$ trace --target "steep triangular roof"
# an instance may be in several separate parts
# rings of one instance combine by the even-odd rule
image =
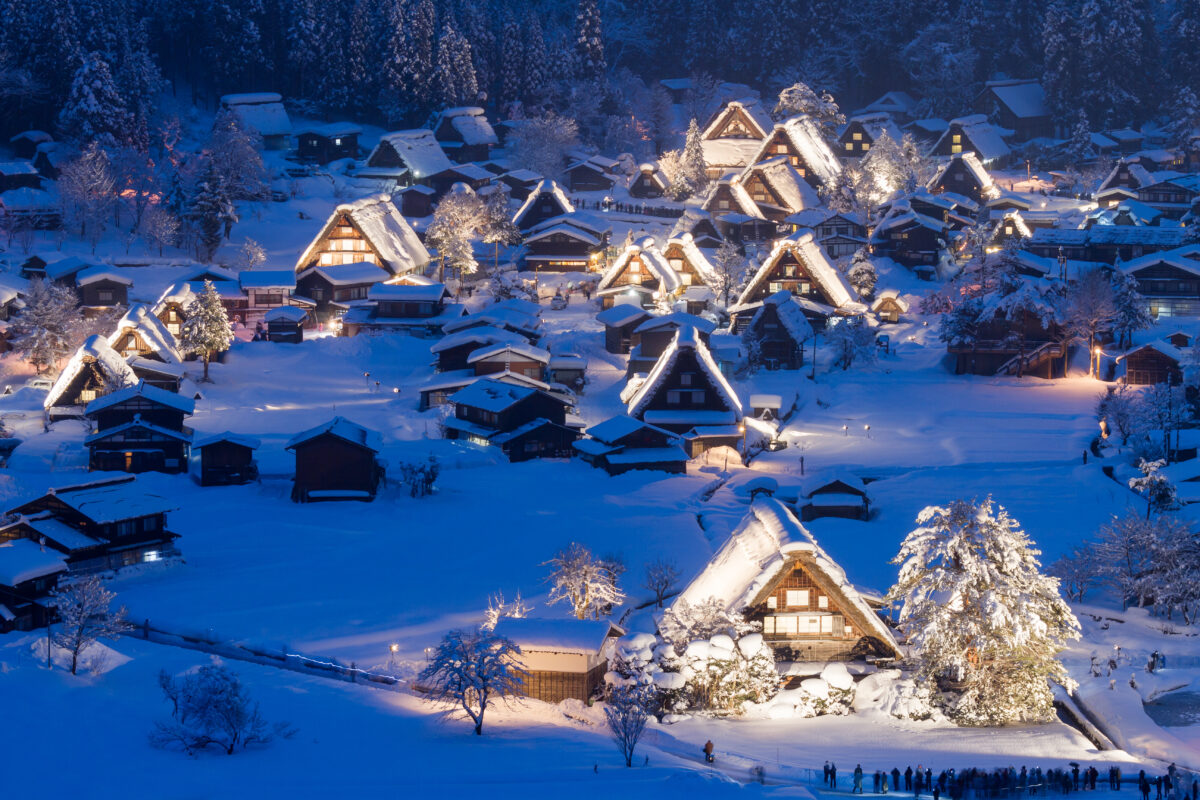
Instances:
[[[295,271],[300,272],[310,265],[316,249],[340,220],[345,219],[355,227],[379,257],[382,267],[394,275],[423,271],[430,259],[428,251],[387,194],[377,194],[365,197],[352,203],[339,205],[330,216],[321,230],[304,251],[296,264]]]
[[[675,600],[672,607],[679,607],[682,602],[695,607],[715,597],[727,611],[738,613],[758,605],[795,564],[800,563],[820,587],[833,598],[836,605],[861,628],[898,656],[899,647],[892,633],[847,578],[841,567],[820,547],[811,534],[785,505],[773,498],[760,495],[751,501],[749,511],[729,538]]]
[[[672,236],[661,249],[665,258],[673,247],[679,247],[682,252],[684,259],[705,284],[717,291],[718,277],[714,267],[695,242],[691,233],[684,233],[678,236]]]
[[[722,399],[727,409],[740,417],[742,413],[742,404],[736,393],[721,372],[695,328],[687,325],[677,329],[674,340],[661,355],[646,378],[628,400],[627,411],[630,416],[639,418],[663,381],[670,375],[681,352],[690,351],[694,353],[699,367],[706,375]]]
[[[811,232],[804,232],[777,242],[771,253],[755,274],[739,299],[738,305],[744,305],[751,302],[785,253],[792,252],[805,267],[809,275],[832,306],[840,310],[860,310],[864,308],[843,276],[829,260],[822,248],[817,245]]]
[[[131,368],[121,356],[109,344],[101,335],[93,335],[86,340],[75,353],[60,374],[44,400],[44,408],[49,409],[55,406],[62,398],[64,394],[76,381],[87,364],[94,363],[104,376],[106,384],[115,390],[135,385],[138,381]]]
[[[819,182],[827,186],[833,185],[841,171],[841,164],[822,136],[815,122],[807,115],[799,115],[775,126],[774,131],[764,141],[753,161],[758,162],[770,159],[772,155],[767,149],[775,133],[782,133]]]
[[[132,306],[121,319],[107,341],[110,346],[114,346],[128,332],[136,332],[151,350],[166,363],[176,364],[181,362],[175,338],[147,305],[138,303]]]
[[[318,437],[327,434],[378,453],[382,447],[382,437],[379,433],[340,416],[337,416],[327,422],[298,434],[287,442],[285,449],[291,450],[298,446]]]
[[[781,207],[789,214],[821,206],[822,203],[816,191],[799,174],[791,165],[785,155],[773,158],[748,166],[738,180],[745,187],[755,175],[759,176],[781,202]]]
[[[948,161],[941,165],[927,186],[931,189],[938,186],[945,188],[943,182],[947,173],[956,163],[960,163],[974,178],[980,187],[981,196],[985,199],[993,199],[999,195],[999,191],[990,175],[974,152],[966,152],[953,155]]]
[[[812,338],[814,333],[811,325],[796,298],[789,292],[785,290],[781,290],[764,299],[761,305],[754,315],[750,324],[751,329],[756,324],[768,306],[774,307],[781,324],[795,342],[805,342]]]
[[[612,288],[616,280],[627,270],[630,263],[634,258],[638,258],[640,262],[658,281],[658,289],[665,292],[675,292],[682,284],[680,277],[656,248],[652,239],[647,239],[640,245],[632,244],[627,247],[604,274],[597,286],[598,292]]]
[[[518,228],[522,228],[524,218],[543,195],[550,195],[560,208],[560,215],[575,213],[575,208],[554,180],[541,180],[526,198],[524,202],[513,217],[513,222]]]
[[[773,127],[771,117],[756,98],[731,101],[716,113],[702,132],[702,138],[707,140],[722,138],[722,134],[733,118],[738,117],[744,122],[751,137],[761,140],[768,134]]]

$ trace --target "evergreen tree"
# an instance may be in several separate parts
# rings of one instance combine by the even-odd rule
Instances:
[[[1139,293],[1136,279],[1122,270],[1118,263],[1112,271],[1113,291],[1113,300],[1115,308],[1115,316],[1113,322],[1113,332],[1118,336],[1118,347],[1128,347],[1132,343],[1132,334],[1150,327],[1154,324],[1154,318],[1150,313],[1148,301]]]
[[[409,113],[426,111],[431,103],[435,86],[434,61],[435,27],[436,12],[432,0],[417,0],[405,10],[406,27],[404,28],[403,59],[400,64],[401,78],[401,100],[405,102],[406,109]]]
[[[288,0],[287,27],[285,33],[288,69],[296,92],[302,98],[316,97],[315,88],[318,70],[325,70],[331,66],[323,57],[322,39],[329,33],[324,26],[325,14],[332,9],[318,0]]]
[[[1092,146],[1090,126],[1087,115],[1083,109],[1078,109],[1076,119],[1071,129],[1071,134],[1067,146],[1065,154],[1069,161],[1076,164],[1086,159],[1092,152]]]
[[[265,62],[259,25],[264,15],[262,0],[206,0],[208,6],[203,13],[204,22],[199,32],[202,38],[199,59],[203,66],[200,75],[210,91],[218,95],[231,91],[241,91],[252,82],[252,77]]]
[[[478,98],[479,89],[471,56],[471,45],[447,22],[438,41],[437,56],[437,66],[438,102],[442,107],[457,106],[475,102]]]
[[[348,86],[354,89],[348,93],[347,108],[361,116],[375,109],[380,89],[379,75],[382,71],[379,64],[380,55],[388,53],[386,49],[377,49],[376,40],[380,19],[387,20],[382,8],[398,4],[398,0],[392,0],[383,4],[370,0],[358,0],[352,11],[345,56],[345,73]]]
[[[92,52],[85,55],[73,78],[69,96],[59,115],[58,124],[62,135],[83,144],[96,142],[103,147],[112,147],[129,139],[132,127],[130,115],[113,79],[109,66],[98,53]]]
[[[685,144],[682,155],[682,180],[688,185],[690,197],[702,194],[707,188],[708,184],[702,140],[702,135],[696,119],[694,117],[690,122],[686,133]]]
[[[877,281],[876,269],[865,248],[861,248],[854,255],[852,264],[847,272],[847,279],[851,285],[861,296],[868,297],[873,295]]]
[[[898,581],[888,595],[889,601],[900,606],[899,622],[913,647],[918,677],[930,683],[945,678],[959,682],[963,689],[948,710],[962,725],[992,725],[1047,721],[1053,718],[1053,696],[1047,680],[1066,684],[1070,679],[1056,655],[1068,641],[1079,638],[1080,625],[1060,595],[1058,579],[1042,575],[1033,543],[1002,506],[997,511],[989,497],[983,504],[958,499],[945,507],[929,506],[917,516],[918,527],[909,533],[893,563],[901,565]]]
[[[125,103],[129,119],[128,142],[141,150],[146,150],[150,142],[151,123],[157,109],[159,96],[165,87],[162,75],[150,52],[145,23],[138,25],[136,32],[121,39],[121,50],[120,65],[114,76],[118,91]]]
[[[1077,12],[1073,0],[1051,0],[1045,14],[1042,34],[1043,48],[1043,69],[1042,82],[1048,109],[1058,122],[1065,125],[1074,121],[1073,115],[1079,107],[1078,99],[1082,81],[1080,63],[1081,42],[1077,31],[1075,17]]]
[[[236,219],[233,203],[214,163],[209,159],[189,202],[187,217],[195,244],[197,256],[201,261],[210,261],[220,245],[223,227],[232,226],[232,220]]]
[[[498,79],[499,99],[502,106],[521,99],[526,94],[524,36],[515,16],[509,8],[505,8],[501,33],[499,74]]]
[[[1200,60],[1195,55],[1200,52],[1200,0],[1176,0],[1168,31],[1168,40],[1171,54],[1169,72],[1174,82],[1180,89],[1200,86]]]
[[[524,101],[536,101],[542,99],[551,80],[550,61],[550,50],[545,37],[540,17],[531,9],[527,12],[523,27],[525,38],[525,51],[523,80],[524,88]]]
[[[407,8],[406,0],[380,0],[384,34],[376,44],[380,48],[381,56],[378,102],[380,109],[389,121],[399,119],[405,114],[412,102],[409,86],[408,50],[409,46]],[[364,65],[369,64],[369,51],[363,53]],[[369,18],[365,24],[371,24]]]
[[[202,381],[209,382],[209,364],[212,356],[227,350],[233,340],[233,333],[226,311],[212,281],[205,280],[203,290],[190,301],[186,310],[186,318],[181,326],[178,341],[180,348],[186,352],[197,354],[202,358],[204,366]]]
[[[597,0],[579,0],[575,20],[574,57],[576,77],[586,81],[598,84],[603,80],[607,67],[605,56],[601,18]]]

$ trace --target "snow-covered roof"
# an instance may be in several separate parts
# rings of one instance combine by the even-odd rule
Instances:
[[[466,145],[494,145],[498,143],[498,139],[491,125],[487,119],[484,109],[477,107],[459,107],[444,110],[439,113],[431,126],[435,130],[440,126],[440,122],[447,119]]]
[[[538,318],[512,309],[502,308],[491,308],[452,320],[444,325],[442,329],[444,333],[451,334],[471,328],[483,325],[497,327],[509,327],[514,329],[531,333],[536,333],[541,323]]]
[[[744,187],[756,173],[772,189],[782,202],[784,210],[789,214],[807,209],[819,207],[822,203],[817,193],[791,165],[786,156],[778,156],[749,166],[739,179]]]
[[[305,134],[315,134],[327,138],[333,138],[344,137],[361,134],[363,129],[354,123],[346,122],[337,122],[322,124],[312,124],[297,128],[295,132],[297,136]]]
[[[25,539],[16,539],[0,543],[0,585],[14,587],[19,584],[67,570],[64,556],[57,551],[43,547],[32,541]]]
[[[93,262],[89,262],[82,259],[77,256],[70,256],[46,264],[45,269],[46,277],[52,280],[59,280],[73,275],[91,266]]]
[[[402,158],[408,169],[417,178],[425,178],[451,168],[453,165],[430,129],[414,129],[387,133],[381,139],[376,151],[386,143]],[[374,156],[373,152],[368,159],[368,165]],[[367,171],[378,169],[370,166]]]
[[[291,450],[315,438],[328,434],[353,444],[361,446],[377,453],[382,449],[382,437],[380,433],[360,425],[341,416],[336,416],[327,422],[297,434],[286,443],[285,449]]]
[[[805,565],[815,568],[814,578],[827,580],[830,588],[838,592],[849,607],[841,609],[847,613],[858,612],[856,622],[864,626],[871,635],[898,653],[899,649],[893,634],[849,581],[841,567],[821,548],[811,534],[785,505],[773,498],[761,495],[752,500],[749,511],[732,534],[701,571],[675,599],[673,607],[683,603],[696,607],[714,597],[730,612],[740,612],[756,603],[764,592],[772,587],[787,567],[804,555]]]
[[[990,81],[985,84],[986,90],[993,94],[1018,118],[1025,119],[1049,116],[1049,112],[1046,106],[1043,88],[1038,80],[1026,79],[1004,80]]]
[[[845,278],[830,261],[824,250],[817,244],[811,232],[805,231],[776,242],[773,250],[742,293],[739,304],[744,304],[749,302],[786,252],[792,252],[801,261],[810,277],[818,286],[822,293],[835,308],[853,310],[861,306]]]
[[[20,516],[17,523],[26,525],[48,541],[54,542],[70,550],[77,550],[90,548],[102,544],[100,540],[89,536],[76,528],[61,521],[48,512],[45,512],[28,517]]]
[[[658,280],[659,290],[666,292],[675,292],[682,284],[682,280],[658,250],[654,248],[652,240],[645,240],[642,245],[630,244],[618,257],[605,273],[597,285],[597,292],[612,288],[617,278],[627,270],[631,261],[636,257],[640,264]]]
[[[185,307],[197,296],[192,283],[186,282],[178,282],[167,287],[159,297],[152,309],[155,315],[161,314],[169,303],[175,303]]]
[[[52,135],[44,131],[35,129],[31,129],[16,134],[9,139],[10,143],[17,143],[21,141],[28,141],[35,144],[54,141]]]
[[[128,286],[132,286],[134,281],[115,267],[108,265],[95,265],[79,271],[75,275],[76,285],[83,286],[106,280]]]
[[[316,265],[305,270],[298,275],[298,280],[311,273],[318,274],[333,286],[339,286],[382,282],[389,278],[389,274],[379,266],[371,262],[355,262],[350,264],[330,265]]]
[[[577,225],[571,224],[568,217],[560,216],[551,219],[535,227],[524,239],[525,243],[541,240],[556,234],[561,234],[583,242],[593,247],[601,245],[601,239]]]
[[[1129,356],[1133,354],[1147,349],[1155,351],[1178,363],[1182,363],[1185,355],[1181,349],[1164,340],[1154,340],[1130,349],[1123,354],[1117,357],[1116,361],[1121,362]]]
[[[27,175],[38,175],[37,170],[30,161],[0,161],[0,175],[6,176]]]
[[[1123,262],[1120,266],[1121,270],[1127,274],[1132,274],[1144,268],[1160,264],[1166,264],[1196,275],[1200,275],[1200,245],[1186,245],[1181,247],[1149,254]]]
[[[106,479],[52,489],[49,493],[60,502],[85,516],[97,524],[107,524],[123,520],[163,513],[176,509],[177,505],[163,496],[147,491],[135,476],[123,476],[118,478]]]
[[[829,186],[833,185],[841,171],[841,164],[821,134],[815,122],[805,114],[788,119],[775,127],[775,131],[782,131],[796,152],[801,156],[808,168],[822,184]],[[763,143],[754,161],[766,161],[772,155],[767,151],[768,143],[773,136]]]
[[[904,91],[889,91],[862,109],[866,112],[883,111],[881,112],[910,114],[916,106],[916,101]]]
[[[711,320],[688,313],[676,311],[657,316],[653,316],[642,323],[634,329],[634,333],[642,333],[667,328],[678,328],[689,326],[704,334],[711,334],[716,328],[716,323]]]
[[[300,324],[308,317],[308,313],[305,309],[295,306],[286,305],[288,306],[277,306],[266,311],[263,318],[265,322],[280,321],[287,321]]]
[[[515,354],[526,360],[535,361],[547,365],[552,357],[548,351],[525,342],[503,342],[482,347],[472,352],[467,359],[467,364],[472,364],[504,355],[506,359]]]
[[[509,639],[524,652],[550,652],[589,655],[599,654],[606,639],[611,636],[623,636],[624,630],[606,620],[581,620],[570,618],[522,618],[502,617],[496,624],[494,634]]]
[[[107,339],[108,345],[113,346],[129,331],[135,331],[141,340],[158,356],[168,363],[177,363],[181,361],[175,338],[147,305],[138,303],[132,306],[118,322],[115,330]]]
[[[847,128],[856,123],[862,127],[872,143],[878,141],[885,132],[894,141],[898,143],[901,141],[903,134],[892,118],[891,114],[887,112],[875,112],[854,116],[848,119]]]
[[[145,420],[138,413],[133,419],[117,425],[97,431],[85,437],[84,444],[89,445],[95,442],[105,440],[116,435],[132,430],[149,431],[159,436],[183,442],[191,442],[191,434],[187,429],[181,430],[170,428]],[[128,441],[130,437],[125,436],[121,440]],[[146,437],[133,437],[140,440]]]
[[[21,187],[0,193],[0,206],[10,211],[47,211],[56,210],[61,206],[57,195],[43,190],[29,187]]]
[[[721,187],[727,187],[739,212],[751,219],[766,220],[758,205],[752,198],[741,181],[740,177],[731,175],[714,183],[703,203],[703,209],[710,212],[714,210]],[[727,212],[724,217],[732,216]]]
[[[58,377],[44,400],[44,408],[48,409],[58,404],[67,390],[75,381],[88,363],[95,363],[103,376],[107,387],[118,388],[132,386],[138,382],[132,370],[120,354],[116,352],[101,335],[93,335],[87,339],[73,355]]]
[[[515,385],[491,378],[485,378],[475,381],[461,389],[449,398],[452,403],[465,405],[487,411],[498,413],[533,395],[538,390],[528,386]]]
[[[621,327],[639,319],[646,318],[650,314],[639,305],[628,303],[619,303],[596,314],[596,320],[607,327]]]
[[[337,207],[321,231],[304,251],[297,263],[295,271],[303,270],[312,261],[316,248],[344,214],[360,232],[378,256],[383,266],[394,275],[423,271],[430,259],[428,252],[416,234],[387,194],[374,194]]]
[[[445,336],[433,344],[430,349],[432,353],[436,354],[459,347],[472,344],[482,346],[496,343],[519,342],[527,342],[526,338],[517,333],[499,328],[484,326],[470,329],[453,334]]]
[[[677,438],[677,434],[672,433],[663,429],[632,417],[626,414],[619,414],[587,428],[586,433],[593,439],[607,444],[611,444],[636,432],[648,429],[673,439]]]
[[[771,117],[763,107],[757,98],[750,97],[729,101],[724,107],[717,112],[701,133],[703,139],[715,139],[729,117],[741,111],[751,126],[750,133],[755,136],[761,141],[773,127]]]
[[[519,226],[522,219],[528,211],[540,198],[543,193],[552,195],[562,210],[562,214],[570,214],[575,212],[575,207],[555,181],[544,179],[537,184],[535,188],[531,191],[513,218],[513,223]]]
[[[260,447],[261,441],[257,438],[243,434],[234,433],[229,431],[225,431],[220,433],[205,435],[193,442],[193,449],[199,449],[216,443],[225,442],[236,444],[251,449],[256,449]]]
[[[957,126],[967,138],[980,158],[984,161],[991,161],[1006,156],[1010,153],[1010,149],[1003,138],[1001,129],[989,122],[984,114],[975,114],[951,120],[947,132],[942,136],[950,135],[950,131]]]
[[[422,302],[438,303],[447,293],[445,285],[440,283],[424,284],[392,284],[378,283],[369,288],[367,298],[371,300]]]
[[[740,169],[753,162],[761,147],[761,140],[753,139],[720,138],[701,140],[701,146],[706,166],[720,168]]]
[[[878,312],[886,302],[894,303],[901,313],[907,313],[910,309],[910,303],[900,296],[898,291],[893,289],[888,289],[877,292],[876,297],[871,306],[872,312]]]
[[[143,398],[150,401],[176,410],[189,415],[194,413],[195,401],[191,398],[140,381],[133,385],[122,388],[91,401],[86,408],[86,413],[90,415],[110,407],[135,398]]]
[[[278,93],[259,93],[233,94],[222,96],[221,101],[222,105],[234,112],[246,127],[251,128],[262,136],[291,135],[292,125]]]
[[[954,183],[949,181],[943,183],[946,174],[955,163],[961,163],[974,178],[979,185],[982,196],[986,199],[998,196],[998,190],[990,175],[974,152],[968,152],[953,155],[948,161],[941,165],[929,183],[930,187],[940,186],[947,187]]]
[[[630,416],[641,417],[646,410],[646,406],[654,396],[661,382],[671,374],[680,352],[685,351],[693,352],[700,367],[706,374],[729,412],[718,412],[721,420],[736,422],[742,415],[741,401],[720,370],[694,327],[686,325],[678,329],[672,342],[661,355],[650,372],[628,401],[627,410]],[[699,411],[686,411],[689,416],[698,418]],[[716,419],[710,424],[719,424]]]
[[[795,302],[796,298],[786,290],[781,290],[764,299],[761,308],[756,312],[751,325],[764,313],[764,309],[768,306],[774,306],[780,321],[794,341],[799,342],[807,341],[813,337],[813,330],[799,303]]]
[[[241,289],[281,289],[294,290],[296,285],[296,274],[294,270],[245,270],[239,273],[238,280]]]

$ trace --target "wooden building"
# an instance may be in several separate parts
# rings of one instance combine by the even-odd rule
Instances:
[[[1151,385],[1165,383],[1173,386],[1182,384],[1184,354],[1178,347],[1165,341],[1160,340],[1150,342],[1128,351],[1117,358],[1118,363],[1125,363],[1125,383],[1131,385]]]
[[[1014,141],[1023,142],[1032,139],[1053,137],[1055,132],[1050,113],[1046,105],[1044,91],[1037,79],[1009,79],[1003,80],[987,81],[983,90],[974,101],[976,111],[985,115],[1000,127],[1012,131]]]
[[[368,157],[364,166],[357,171],[356,177],[378,181],[389,189],[428,182],[430,177],[451,167],[452,163],[431,131],[425,128],[386,133]]]
[[[281,307],[304,306],[310,305],[307,300],[294,297],[297,284],[297,274],[292,270],[256,270],[243,270],[239,275],[239,285],[246,299],[246,304],[241,315],[241,321],[248,326],[256,326],[261,322],[265,322],[265,315],[270,311]]]
[[[673,228],[669,238],[673,240],[690,236],[694,245],[700,248],[717,249],[724,241],[711,214],[692,207],[685,209]]]
[[[468,367],[472,369],[476,375],[483,376],[506,372],[518,374],[544,382],[548,382],[548,368],[551,358],[549,351],[524,342],[514,342],[510,341],[483,346],[473,351],[467,358]]]
[[[385,474],[384,464],[377,458],[382,446],[381,434],[338,416],[325,423],[296,435],[287,443],[286,449],[295,453],[295,476],[293,482],[292,499],[297,502],[309,502],[323,500],[373,500]]]
[[[177,473],[186,471],[192,434],[183,421],[194,412],[194,400],[150,385],[141,380],[137,385],[111,392],[88,403],[84,416],[93,423],[93,432],[83,440],[89,451],[89,470],[137,472],[147,471]]]
[[[519,334],[499,328],[488,326],[483,326],[444,336],[431,346],[431,351],[436,358],[436,368],[438,372],[446,372],[464,370],[469,367],[468,357],[477,350],[494,345],[514,343],[529,344],[528,340]]]
[[[484,109],[477,107],[458,107],[443,110],[435,114],[429,125],[435,138],[449,157],[459,164],[487,160],[492,150],[499,142],[496,132],[487,118]]]
[[[807,521],[827,517],[861,520],[866,521],[870,515],[870,498],[862,481],[854,476],[845,475],[829,480],[824,480],[807,491],[799,503],[802,521]]]
[[[354,159],[358,157],[358,138],[363,131],[360,127],[352,123],[340,122],[302,128],[296,132],[298,156],[302,162],[324,165],[340,159]]]
[[[761,216],[778,225],[791,215],[804,210],[822,207],[823,203],[816,191],[791,164],[786,156],[780,155],[749,166],[738,178]]]
[[[694,329],[698,338],[705,346],[709,346],[710,338],[717,326],[713,321],[688,313],[679,311],[651,316],[634,328],[632,336],[632,346],[627,366],[627,376],[631,377],[635,374],[649,372],[664,352],[672,345],[678,331],[685,327]]]
[[[231,112],[236,116],[243,130],[253,131],[261,136],[264,148],[268,150],[288,150],[291,144],[292,126],[283,104],[281,94],[268,92],[231,94],[221,97],[222,108]]]
[[[201,486],[236,485],[244,484],[258,479],[259,473],[253,452],[260,447],[261,442],[256,438],[227,431],[222,433],[205,436],[193,442],[193,452],[199,453],[197,478]]]
[[[496,304],[477,312],[460,317],[444,324],[442,330],[447,336],[478,328],[499,328],[522,336],[533,344],[541,337],[541,319],[536,315],[531,315],[519,309]]]
[[[54,382],[43,403],[44,411],[49,422],[67,418],[82,418],[86,406],[98,397],[134,385],[138,382],[134,373],[121,354],[114,350],[101,335],[93,335],[87,339],[73,355]]]
[[[481,378],[461,389],[449,398],[455,409],[454,417],[445,420],[446,438],[466,440],[476,444],[499,446],[512,463],[542,457],[569,457],[573,454],[572,444],[579,436],[578,430],[566,425],[566,408],[569,401],[545,391],[489,378]]]
[[[26,188],[41,189],[41,177],[33,164],[28,161],[0,161],[0,193]]]
[[[430,261],[429,253],[387,194],[366,196],[355,202],[339,205],[296,263],[295,272],[300,273],[312,267],[367,262],[373,263],[392,276],[423,272]]]
[[[626,247],[604,274],[597,285],[596,294],[605,310],[618,302],[634,301],[645,307],[653,307],[659,299],[671,298],[682,288],[682,280],[655,246],[653,239],[647,239],[639,244],[631,244]]]
[[[592,191],[607,192],[612,189],[616,181],[615,177],[599,165],[589,159],[585,159],[570,164],[564,171],[567,189],[572,192],[587,192]]]
[[[519,661],[526,673],[521,693],[530,698],[553,704],[569,699],[587,702],[600,695],[605,687],[604,677],[609,667],[616,641],[626,631],[606,620],[547,619],[502,617],[497,624],[494,633],[511,641],[520,649]]]
[[[982,165],[997,168],[1006,166],[1011,157],[1011,151],[1004,139],[1001,130],[994,125],[982,114],[975,114],[950,121],[946,131],[935,143],[930,151],[930,155],[948,157],[964,153],[974,153]]]
[[[1057,321],[1039,319],[1037,313],[1017,313],[1011,320],[1000,307],[989,315],[986,311],[977,326],[975,338],[968,342],[948,344],[947,351],[954,356],[956,374],[1034,376],[1049,379],[1065,375],[1068,344]],[[1030,279],[1016,291],[1030,294],[1024,304],[1028,307],[1053,303],[1056,287],[1035,279]]]
[[[696,329],[689,325],[678,329],[670,346],[663,353],[645,378],[633,377],[621,395],[627,406],[627,412],[631,417],[684,436],[688,453],[693,458],[711,447],[737,445],[742,437],[742,405],[735,392],[721,372]]]
[[[730,172],[739,172],[754,162],[764,140],[773,127],[773,121],[767,111],[756,98],[746,98],[728,102],[707,123],[701,133],[701,140],[707,174],[710,179],[718,179]]]
[[[829,309],[823,315],[854,315],[864,312],[865,308],[844,277],[832,263],[826,253],[817,245],[811,232],[803,232],[777,242],[768,256],[747,285],[730,311],[737,319],[737,328],[739,332],[744,322],[742,308],[782,291]]]
[[[666,179],[654,163],[645,163],[640,165],[638,174],[631,183],[628,190],[631,197],[642,199],[659,199],[667,195],[669,189]]]
[[[915,212],[907,201],[896,203],[872,233],[871,243],[874,254],[887,257],[911,269],[921,278],[931,280],[937,275],[937,267],[947,249],[951,234],[943,221]]]
[[[803,366],[805,345],[814,338],[813,328],[793,295],[784,289],[764,299],[743,330],[742,342],[755,350],[751,363],[769,370],[796,370]]]
[[[895,324],[899,322],[904,314],[908,313],[910,309],[908,302],[902,298],[896,290],[880,290],[871,306],[871,310],[881,322]]]
[[[447,302],[451,296],[443,283],[392,284],[384,283],[372,286],[367,292],[367,303],[353,307],[342,318],[342,336],[352,336],[362,333],[394,332],[423,336],[433,336],[439,334],[445,324],[462,317],[466,313],[464,305]]]
[[[400,190],[397,194],[400,199],[400,208],[402,215],[408,218],[423,218],[431,216],[434,210],[434,200],[436,193],[434,189],[420,184],[415,184]]]
[[[815,122],[807,116],[797,116],[775,126],[763,142],[752,163],[762,162],[780,156],[786,157],[787,163],[814,189],[819,190],[823,187],[833,188],[841,171],[841,164],[824,139]]]
[[[303,329],[309,320],[309,314],[305,309],[295,306],[278,306],[267,311],[263,316],[268,340],[272,342],[297,344],[303,341],[304,337]]]
[[[10,509],[5,513],[10,523],[0,529],[0,541],[22,538],[45,543],[46,549],[65,556],[66,565],[72,574],[87,574],[139,564],[159,562],[179,554],[174,543],[178,536],[167,528],[166,514],[177,507],[169,499],[142,485],[134,475],[96,480],[53,489],[46,494]]]
[[[615,354],[628,354],[632,346],[634,329],[652,316],[638,304],[621,303],[607,308],[596,315],[596,320],[605,326],[605,351]]]
[[[982,204],[998,197],[999,192],[990,175],[972,151],[954,155],[947,161],[943,163],[929,183],[929,190],[935,194],[948,192],[967,197],[976,203]]]
[[[148,305],[139,303],[132,306],[118,322],[116,328],[107,340],[110,347],[124,358],[138,357],[167,364],[179,364],[183,360],[178,350],[175,338]]]
[[[866,155],[877,141],[885,135],[898,145],[902,142],[903,134],[890,115],[884,111],[850,117],[838,138],[839,156],[848,159],[859,159]]]
[[[1181,227],[1097,225],[1087,229],[1035,228],[1024,249],[1043,258],[1057,259],[1060,254],[1068,260],[1095,262],[1114,265],[1120,260],[1122,269],[1130,272],[1130,263],[1135,261],[1141,271],[1156,263],[1156,259],[1141,257],[1181,248],[1184,244],[1185,229]],[[1174,296],[1185,298],[1191,293],[1181,286],[1174,290],[1177,294],[1168,293],[1172,287],[1163,286],[1165,299]]]
[[[613,475],[635,470],[663,471],[672,474],[685,474],[689,458],[678,435],[626,415],[619,415],[587,428],[587,437],[576,441],[573,445],[582,460]]]
[[[14,155],[19,159],[26,160],[32,160],[36,155],[38,146],[44,143],[53,142],[53,135],[41,130],[32,129],[17,133],[8,140]]]
[[[16,631],[28,631],[44,627],[56,619],[56,613],[50,599],[60,579],[68,569],[62,554],[25,538],[4,539],[5,530],[0,528],[0,634]]]
[[[739,613],[762,625],[763,636],[778,661],[819,662],[900,658],[900,649],[890,629],[855,588],[835,562],[787,507],[772,497],[759,496],[751,500],[749,511],[722,547],[674,601],[675,608],[702,603],[714,598],[728,613]]]
[[[589,271],[602,266],[600,259],[608,242],[609,228],[605,222],[586,214],[572,213],[565,216],[547,219],[526,231],[524,239],[525,251],[524,257],[525,267],[534,271],[563,272],[576,272]]]
[[[372,262],[356,262],[356,263],[309,267],[296,276],[295,296],[311,301],[313,305],[312,315],[317,323],[323,325],[333,322],[353,306],[364,304],[372,287],[388,280],[388,274]]]
[[[428,185],[433,190],[435,202],[456,191],[462,191],[464,187],[473,192],[480,192],[496,180],[496,176],[487,170],[475,164],[468,163],[454,165],[429,177]]]
[[[513,218],[513,223],[523,232],[527,232],[550,219],[575,212],[574,206],[555,182],[551,180],[542,180],[527,197]]]

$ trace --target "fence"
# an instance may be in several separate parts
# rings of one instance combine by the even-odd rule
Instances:
[[[645,203],[633,203],[609,202],[571,198],[572,204],[579,210],[591,209],[604,212],[633,214],[634,215],[673,219],[677,219],[683,216],[685,209],[679,208],[649,205]]]
[[[191,632],[176,632],[153,626],[148,619],[135,630],[144,640],[208,653],[226,658],[354,683],[362,683],[395,691],[410,688],[409,682],[396,676],[358,668],[354,661],[347,665],[331,657],[312,656],[295,652],[285,646],[275,650],[233,642],[221,641],[214,636]]]

